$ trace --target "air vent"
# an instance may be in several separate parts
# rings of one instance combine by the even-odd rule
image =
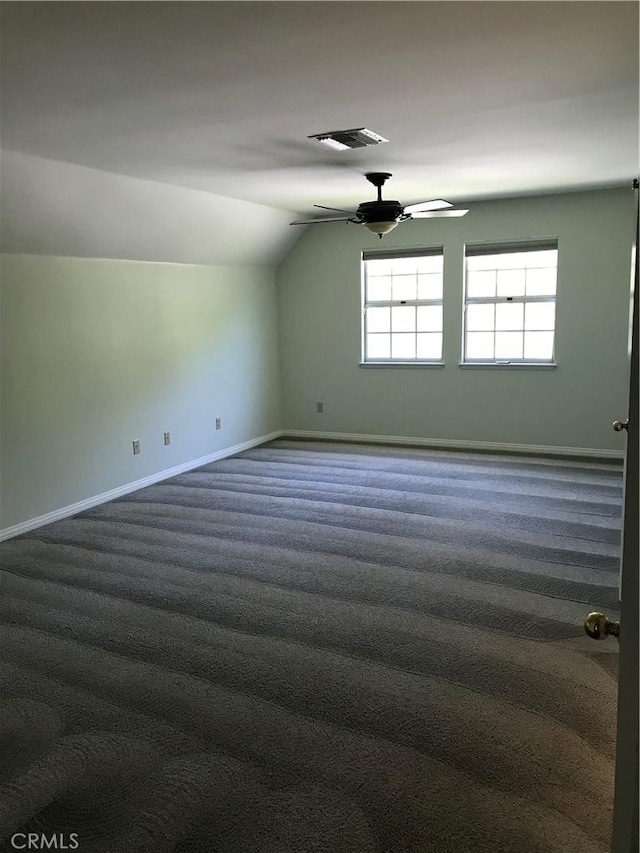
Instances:
[[[366,128],[357,128],[355,129],[332,131],[309,136],[310,139],[315,139],[324,144],[336,150],[345,150],[366,147],[388,142],[389,140],[378,134]]]

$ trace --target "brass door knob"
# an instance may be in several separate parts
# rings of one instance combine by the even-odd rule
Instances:
[[[610,635],[619,638],[620,632],[620,623],[609,620],[606,616],[598,612],[592,612],[587,617],[584,623],[585,631],[590,638],[597,640],[603,639]]]
[[[615,432],[620,432],[626,429],[628,432],[628,418],[625,422],[618,420],[614,421],[612,425]]]

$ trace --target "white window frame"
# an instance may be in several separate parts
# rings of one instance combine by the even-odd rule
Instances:
[[[444,252],[443,245],[433,247],[416,249],[381,251],[366,251],[362,253],[361,266],[362,277],[361,282],[361,304],[362,308],[361,341],[361,366],[412,366],[425,367],[434,366],[439,367],[443,366],[444,348]],[[433,334],[441,334],[442,345],[440,358],[400,358],[396,357],[382,358],[378,357],[369,358],[367,352],[367,309],[382,307],[413,306],[417,307],[439,305],[442,311],[442,330]],[[417,258],[418,257],[442,257],[443,270],[442,275],[442,297],[435,299],[395,300],[393,299],[385,300],[367,301],[367,261]],[[416,330],[415,334],[420,333]]]
[[[501,296],[469,297],[467,291],[467,277],[468,271],[467,258],[482,255],[503,255],[527,252],[550,251],[558,252],[558,240],[550,238],[542,240],[533,240],[514,242],[471,244],[465,245],[462,339],[462,353],[461,366],[530,366],[555,367],[557,324],[557,289],[558,257],[556,253],[556,286],[554,295],[526,295],[518,296]],[[527,304],[553,302],[556,310],[553,329],[545,329],[540,331],[553,331],[553,346],[551,355],[548,359],[527,357],[517,358],[501,358],[497,357],[469,358],[467,354],[467,309],[469,305],[480,304],[521,304],[525,306],[524,317]],[[522,333],[539,331],[533,329],[525,330],[524,319]],[[494,323],[493,334],[499,332]]]

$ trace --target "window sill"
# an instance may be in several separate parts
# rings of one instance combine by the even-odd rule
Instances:
[[[405,361],[382,361],[378,362],[372,361],[362,362],[358,363],[360,367],[369,368],[444,368],[444,362]]]
[[[509,369],[523,369],[546,370],[552,370],[557,367],[557,363],[541,362],[476,362],[459,362],[459,367],[467,369],[484,369],[488,368],[492,369],[496,368]]]

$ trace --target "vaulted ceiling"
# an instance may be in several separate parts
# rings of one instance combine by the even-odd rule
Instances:
[[[354,0],[348,2],[2,2],[2,135],[5,149],[302,213],[312,211],[313,202],[344,208],[373,196],[361,174],[375,169],[394,173],[392,197],[407,203],[437,196],[463,203],[478,199],[600,187],[630,182],[638,170],[638,3],[630,2],[421,2]],[[336,153],[307,138],[311,133],[365,126],[387,137],[390,143],[371,148]]]

